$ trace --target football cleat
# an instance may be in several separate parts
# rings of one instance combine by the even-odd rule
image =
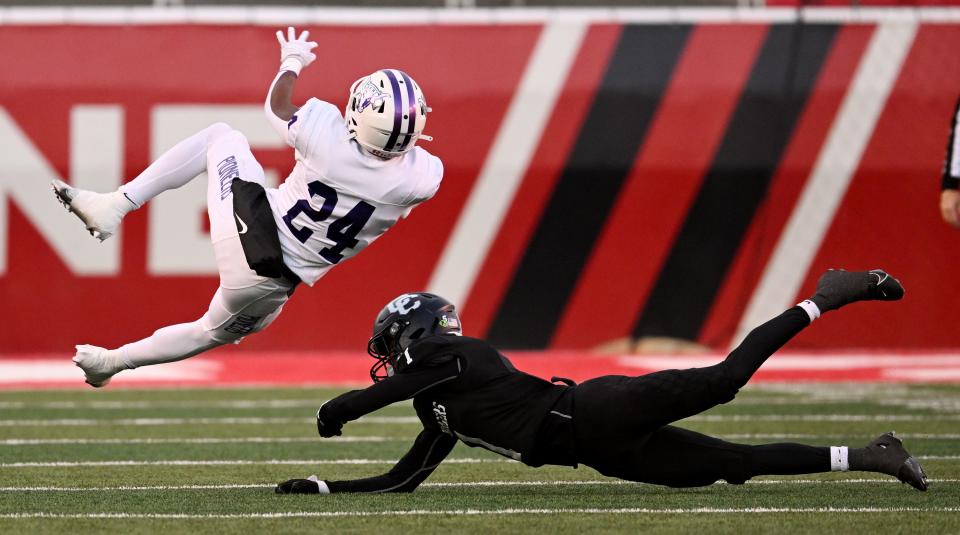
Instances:
[[[899,281],[880,269],[864,272],[853,272],[831,269],[822,275],[818,281],[816,293],[811,299],[823,313],[854,302],[868,300],[877,300],[892,301],[901,299],[905,292]]]
[[[315,474],[306,479],[292,479],[279,484],[275,489],[275,493],[280,494],[321,494],[320,489],[319,480]]]
[[[118,191],[103,194],[72,187],[64,182],[55,179],[51,182],[53,191],[61,204],[82,221],[90,234],[102,242],[114,234],[122,219],[128,212],[136,207],[123,193]]]
[[[870,442],[865,449],[865,461],[875,468],[875,471],[894,476],[903,483],[908,484],[921,491],[926,491],[928,487],[926,474],[916,458],[910,455],[903,446],[902,441],[891,432],[887,432]]]
[[[100,347],[89,345],[76,345],[76,354],[72,359],[75,364],[83,370],[86,378],[86,383],[96,388],[106,386],[114,374],[127,368],[114,353]]]

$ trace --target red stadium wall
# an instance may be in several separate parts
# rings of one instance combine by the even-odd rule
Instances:
[[[552,21],[515,24],[309,25],[319,58],[301,77],[298,98],[313,96],[341,105],[352,80],[387,64],[413,74],[434,110],[426,130],[437,140],[425,146],[444,160],[446,173],[440,193],[362,254],[334,270],[313,288],[302,287],[273,326],[242,343],[240,350],[350,350],[363,346],[374,314],[385,301],[403,291],[446,288],[438,271],[475,273],[458,287],[467,332],[516,349],[582,349],[626,337],[667,335],[722,349],[738,338],[751,314],[787,300],[786,307],[809,294],[819,273],[827,267],[885,268],[899,276],[909,291],[904,303],[857,307],[837,313],[800,337],[792,347],[939,350],[958,346],[950,325],[960,320],[953,267],[960,265],[960,236],[940,222],[937,207],[941,159],[949,118],[960,84],[960,24],[904,18],[888,22],[794,24],[787,22],[716,23],[594,22],[578,35],[571,63],[500,218],[492,222],[492,241],[473,267],[443,255],[473,238],[456,227],[504,130],[511,107]],[[190,119],[240,122],[264,167],[282,177],[292,168],[291,152],[270,139],[267,125],[253,120],[278,63],[274,32],[269,26],[196,24],[86,25],[0,24],[0,147],[0,300],[0,353],[68,352],[76,342],[112,346],[146,335],[164,324],[193,320],[202,313],[218,282],[197,237],[205,231],[202,199],[186,190],[128,216],[121,235],[98,246],[43,189],[54,176],[85,184],[130,180]],[[862,157],[854,158],[847,187],[832,197],[810,202],[818,180],[836,181],[858,134],[863,140]],[[804,233],[806,219],[821,221],[822,232]],[[776,271],[782,265],[795,266],[793,274]]]

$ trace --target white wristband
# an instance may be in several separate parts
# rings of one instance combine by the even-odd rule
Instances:
[[[295,58],[291,57],[286,59],[281,63],[279,71],[290,71],[299,76],[300,73],[303,67],[302,63]]]
[[[318,488],[320,494],[331,494],[330,490],[328,486],[324,480],[319,480],[316,475],[310,475],[307,479],[317,484]]]

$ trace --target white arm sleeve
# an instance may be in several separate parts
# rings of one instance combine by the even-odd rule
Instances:
[[[274,113],[271,104],[271,99],[274,88],[280,77],[286,70],[280,70],[271,84],[266,96],[264,107],[264,111],[267,119],[271,126],[284,140],[288,144],[290,144],[288,137],[288,123]]]

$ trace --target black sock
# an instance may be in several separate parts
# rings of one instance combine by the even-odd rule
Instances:
[[[778,443],[752,446],[748,457],[749,461],[749,469],[752,475],[789,475],[831,472],[830,452],[828,447],[817,447],[793,443]]]
[[[778,350],[792,338],[810,324],[810,317],[807,312],[798,306],[794,306],[776,317],[753,329],[738,347],[732,351],[726,359],[720,365],[725,371],[728,377],[741,386],[746,384],[752,376],[771,355]]]

